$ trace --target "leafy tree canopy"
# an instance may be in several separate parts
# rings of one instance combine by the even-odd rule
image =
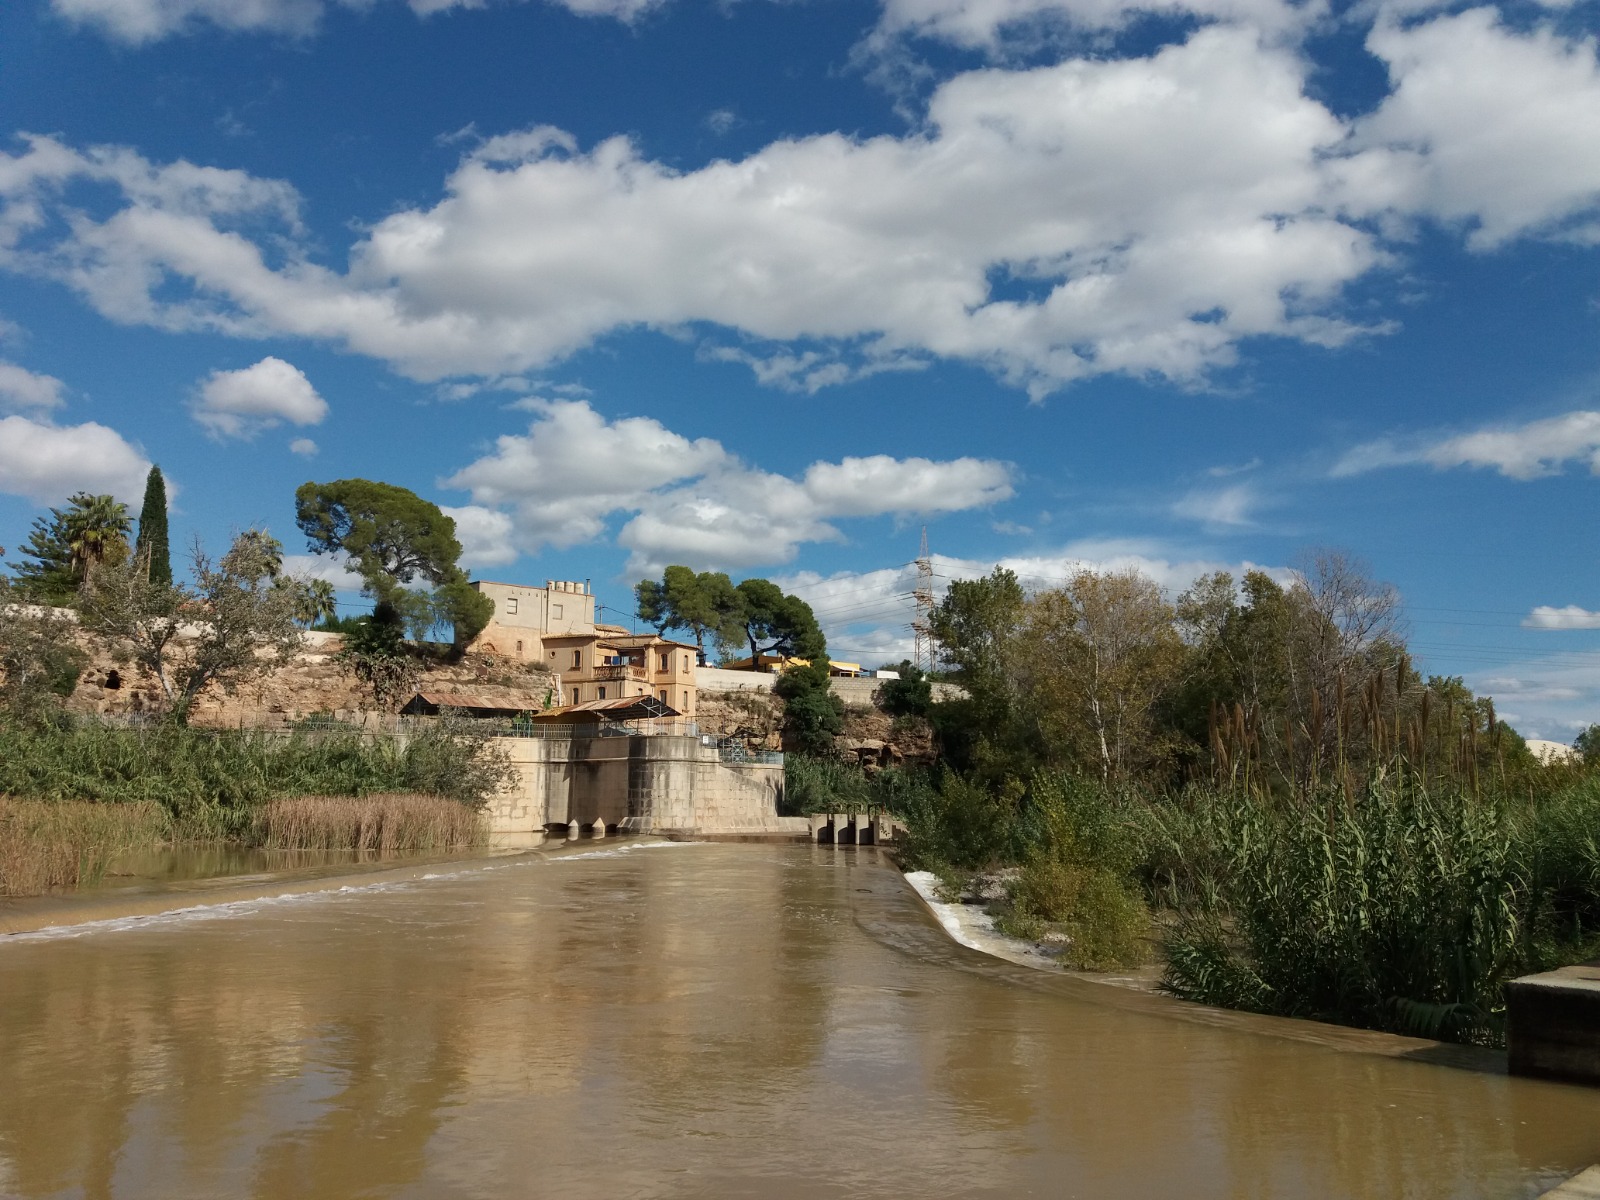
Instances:
[[[749,646],[753,664],[764,654],[803,658],[826,667],[826,644],[821,630],[809,605],[795,595],[787,595],[768,579],[753,578],[742,581],[735,590],[740,602],[737,615]]]
[[[463,550],[455,534],[455,523],[434,504],[401,487],[362,479],[348,479],[319,484],[310,481],[296,490],[296,520],[314,554],[344,554],[364,580],[365,590],[376,599],[387,599],[399,588],[420,576],[437,586],[447,583],[458,573],[457,562]]]
[[[639,618],[661,631],[682,630],[691,633],[703,656],[708,634],[719,645],[743,641],[745,634],[742,600],[727,574],[718,572],[695,572],[688,566],[674,565],[666,568],[661,581],[645,580],[635,586]]]

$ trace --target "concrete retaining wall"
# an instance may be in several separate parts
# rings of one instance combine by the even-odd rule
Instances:
[[[632,737],[561,739],[496,738],[494,742],[508,754],[517,772],[517,783],[490,806],[491,828],[495,834],[523,834],[576,821],[587,828],[602,818],[608,826],[639,833],[764,834],[806,835],[810,825],[803,819],[778,816],[784,780],[782,764],[722,762],[715,748],[687,736],[640,736]]]
[[[699,666],[696,670],[696,686],[700,692],[721,693],[747,691],[771,693],[777,675]],[[877,690],[885,681],[874,678],[835,677],[830,680],[830,690],[849,705],[870,705]],[[934,700],[945,701],[965,697],[964,689],[949,683],[933,683]]]
[[[1568,967],[1511,981],[1507,986],[1509,1068],[1511,1073],[1600,1085],[1600,962]]]

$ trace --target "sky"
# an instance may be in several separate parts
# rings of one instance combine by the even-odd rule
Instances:
[[[151,462],[170,480],[175,546],[263,526],[285,541],[293,570],[339,581],[350,612],[361,603],[336,563],[309,557],[293,520],[293,489],[307,481],[365,476],[411,488],[452,514],[475,576],[517,582],[592,579],[606,619],[629,623],[632,583],[673,563],[773,578],[813,602],[835,655],[875,666],[908,654],[912,565],[925,527],[939,586],[1004,564],[1040,588],[1084,568],[1141,568],[1175,596],[1207,570],[1287,572],[1318,548],[1340,548],[1399,589],[1421,669],[1464,678],[1525,735],[1568,741],[1600,715],[1600,58],[1600,0],[1477,6],[1417,0],[380,0],[7,0],[0,8],[0,542],[13,557],[34,519],[78,490],[115,493],[136,510]]]

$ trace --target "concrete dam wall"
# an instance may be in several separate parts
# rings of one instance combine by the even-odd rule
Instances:
[[[778,816],[785,781],[782,762],[726,762],[717,749],[689,736],[641,735],[608,737],[496,738],[494,743],[508,755],[517,773],[517,783],[490,805],[492,828],[496,834],[525,834],[577,823],[588,830],[601,821],[607,830],[639,833],[728,834],[811,836],[807,819]]]

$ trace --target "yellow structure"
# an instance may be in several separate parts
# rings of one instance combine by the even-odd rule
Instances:
[[[767,673],[782,673],[794,667],[808,666],[810,660],[796,657],[791,658],[773,654],[762,653],[755,662],[749,657],[723,662],[719,669],[737,671],[757,671]],[[863,671],[860,663],[829,660],[829,677],[853,678],[861,676]]]
[[[495,603],[495,614],[469,648],[469,652],[501,655],[526,662],[545,662],[561,681],[561,703],[572,704],[650,695],[685,716],[692,717],[696,710],[696,647],[651,633],[633,634],[619,626],[595,623],[596,600],[587,583],[548,580],[543,587],[475,580],[471,585]]]

